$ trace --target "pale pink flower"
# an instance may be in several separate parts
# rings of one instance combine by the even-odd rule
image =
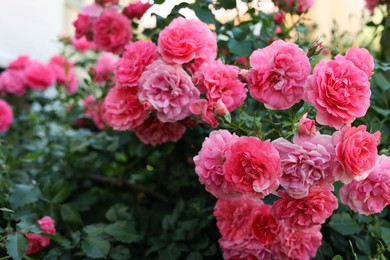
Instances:
[[[234,190],[234,188],[231,183],[226,181],[224,177],[223,166],[226,159],[225,156],[226,150],[240,138],[236,134],[232,134],[225,130],[217,130],[211,132],[209,137],[204,140],[202,147],[197,156],[194,157],[195,169],[201,183],[205,185],[206,190],[218,198],[227,198],[234,197],[238,195]]]
[[[258,101],[264,103],[265,107],[269,109],[280,110],[287,109],[300,101],[304,91],[304,85],[306,80],[309,75],[311,69],[309,60],[304,51],[295,44],[289,42],[285,42],[281,40],[277,40],[270,45],[262,49],[258,49],[251,54],[250,59],[251,70],[249,70],[248,77],[249,90],[252,97]]]
[[[122,56],[118,61],[115,66],[114,72],[115,76],[114,81],[120,86],[133,87],[137,87],[139,78],[144,71],[146,67],[158,58],[157,47],[152,41],[147,41],[141,40],[129,44],[125,47],[125,51]]]
[[[20,96],[24,95],[28,86],[27,86],[25,77],[24,72],[23,70],[8,69],[6,70],[0,74],[0,91],[4,91],[4,92]]]
[[[123,14],[117,13],[112,10],[104,12],[94,23],[93,26],[93,39],[98,48],[107,52],[120,53],[124,50],[125,45],[132,39],[132,30],[130,22]]]
[[[255,137],[242,136],[226,152],[226,161],[223,166],[224,175],[226,180],[232,184],[237,192],[254,197],[262,198],[278,189],[281,172],[281,160],[278,152],[269,140],[263,141]]]
[[[308,136],[312,135],[316,133],[315,120],[310,120],[312,119],[307,118],[307,113],[305,113],[299,121],[298,124],[298,131],[299,135],[304,135]]]
[[[336,147],[336,155],[335,160],[338,164],[334,171],[334,177],[346,184],[354,180],[362,180],[366,178],[375,164],[377,156],[377,145],[380,143],[381,135],[379,131],[372,134],[366,131],[367,126],[363,125],[356,127],[352,127],[347,125],[333,134],[333,143]]]
[[[51,58],[49,64],[54,72],[57,83],[64,86],[69,94],[72,94],[76,92],[78,87],[78,80],[74,73],[74,64],[69,60],[63,56],[61,55],[56,55]]]
[[[125,131],[126,130],[133,130],[137,127],[144,123],[145,120],[149,117],[149,113],[143,109],[145,108],[141,103],[138,98],[138,93],[137,89],[133,88],[121,87],[116,86],[116,87],[111,88],[109,92],[105,98],[104,104],[105,110],[105,115],[108,124],[115,130]]]
[[[101,111],[103,110],[101,104],[100,105],[94,96],[89,95],[84,98],[84,99],[81,105],[84,109],[84,114],[90,117],[93,121],[95,125],[98,129],[103,129],[105,128],[104,117],[105,111]]]
[[[372,14],[374,13],[374,9],[376,8],[379,3],[380,0],[365,0],[365,6],[370,12]]]
[[[73,37],[71,40],[71,43],[74,48],[80,52],[84,52],[88,50],[92,49],[96,46],[95,45],[92,41],[90,41],[84,36],[83,36],[80,38]]]
[[[332,136],[328,135],[317,134],[309,137],[306,136],[294,138],[294,144],[282,138],[279,138],[273,141],[273,144],[279,152],[281,159],[281,163],[283,171],[280,180],[280,184],[288,193],[292,197],[298,199],[302,198],[308,195],[308,192],[311,186],[324,184],[325,183],[333,183],[333,170],[335,166],[334,160],[335,154],[335,149],[332,143]]]
[[[153,106],[156,111],[156,115],[159,120],[163,122],[175,122],[183,119],[191,115],[190,106],[199,99],[199,92],[192,82],[190,77],[183,69],[180,65],[169,65],[160,60],[157,60],[147,67],[139,80],[139,87],[140,91],[139,96],[141,102],[148,102]]]
[[[360,69],[353,64],[353,62],[345,59],[338,59],[329,61],[323,60],[315,66],[313,73],[308,79],[304,96],[304,100],[313,104],[317,110],[316,121],[321,124],[331,126],[337,129],[341,128],[343,124],[348,124],[353,122],[356,118],[364,116],[369,108],[371,91],[367,75]]]
[[[238,108],[245,100],[247,91],[244,84],[238,80],[239,69],[235,66],[223,64],[221,60],[211,60],[203,63],[195,74],[194,77],[197,82],[195,82],[202,93],[205,93],[209,102],[217,102],[220,100],[226,105],[227,109],[231,112]]]
[[[130,20],[135,18],[140,19],[144,14],[144,13],[153,5],[148,2],[144,3],[140,1],[137,1],[137,2],[129,4],[128,6],[123,9],[123,14],[130,19]]]
[[[29,233],[25,233],[24,235],[28,240],[28,247],[25,255],[29,255],[34,254],[42,250],[46,247],[50,245],[50,238],[39,234]],[[55,235],[56,233],[55,224],[54,220],[50,217],[46,216],[37,221],[40,226],[41,230],[46,233]]]
[[[264,245],[260,243],[254,238],[246,238],[234,240],[227,240],[221,237],[218,241],[221,248],[223,252],[223,256],[224,260],[272,260],[274,259],[274,254],[271,249],[268,248]]]
[[[332,192],[333,186],[329,185],[325,186],[315,186],[311,187],[307,196],[300,199],[296,199],[288,195],[288,193],[284,190],[280,190],[278,193],[279,199],[275,201],[272,207],[272,210],[275,216],[284,221],[287,226],[299,228],[305,228],[323,224],[332,214],[335,209],[337,209],[338,205],[337,197]]]
[[[10,127],[13,121],[13,117],[14,117],[12,109],[8,103],[4,100],[0,100],[0,131],[7,131]]]
[[[390,157],[382,155],[383,156],[378,156],[376,164],[366,179],[359,181],[355,181],[355,180],[348,184],[343,186],[340,190],[340,196],[341,202],[349,206],[354,211],[360,214],[368,215],[382,212],[385,207],[390,204]]]
[[[137,137],[144,143],[153,145],[153,146],[168,142],[177,142],[183,135],[187,128],[182,124],[178,122],[168,123],[164,123],[160,121],[155,117],[150,117],[134,130]]]
[[[29,64],[25,70],[25,76],[26,84],[31,88],[37,90],[44,90],[48,88],[54,84],[56,79],[53,71],[49,65],[47,65],[37,62],[33,62]]]
[[[215,34],[211,32],[207,25],[201,21],[193,19],[187,20],[184,18],[180,17],[175,19],[165,28],[160,33],[158,43],[158,50],[165,62],[172,63],[184,64],[198,58],[205,60],[215,58],[217,50],[217,43]]]
[[[105,9],[99,4],[95,3],[91,3],[91,4],[83,6],[80,11],[80,14],[86,15],[90,17],[96,18],[100,16],[104,11]]]
[[[97,60],[95,65],[91,68],[92,74],[94,74],[93,79],[94,82],[101,83],[108,82],[111,80],[117,59],[116,56],[112,55],[113,54],[104,52]]]
[[[266,204],[262,204],[255,207],[252,212],[250,222],[251,232],[254,238],[256,238],[260,243],[265,245],[270,244],[274,242],[278,235],[279,229],[279,221],[275,218],[271,212],[271,206]]]
[[[374,65],[374,59],[367,49],[363,48],[356,47],[352,47],[347,50],[347,51],[345,55],[345,59],[352,61],[354,65],[366,73],[366,74],[369,78],[373,73]]]

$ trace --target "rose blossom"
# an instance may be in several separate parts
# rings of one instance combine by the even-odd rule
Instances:
[[[29,233],[25,233],[24,235],[28,240],[28,248],[25,255],[29,255],[34,254],[40,251],[46,247],[49,246],[50,242],[50,238],[39,234]],[[40,226],[41,230],[46,233],[55,235],[56,233],[55,224],[54,220],[50,217],[46,216],[37,221]]]
[[[96,21],[93,25],[94,41],[99,49],[109,52],[117,53],[121,53],[127,43],[131,40],[132,36],[132,29],[129,20],[122,14],[117,13],[113,10],[104,12]]]
[[[309,136],[315,134],[316,132],[315,121],[308,118],[307,117],[307,113],[305,113],[299,121],[298,124],[298,131],[299,135],[305,135]]]
[[[105,128],[105,124],[103,118],[104,113],[105,115],[105,111],[102,111],[102,106],[99,105],[95,97],[89,95],[84,98],[84,99],[81,105],[84,109],[84,114],[92,118],[93,121],[95,125],[98,129],[103,129]]]
[[[334,160],[335,154],[335,149],[332,143],[332,136],[328,135],[324,135],[317,133],[316,135],[309,137],[306,136],[294,138],[294,144],[282,138],[279,138],[273,141],[273,144],[279,152],[281,159],[281,163],[283,171],[280,180],[281,185],[288,193],[292,197],[298,199],[302,198],[308,195],[309,187],[316,185],[320,185],[324,183],[329,183],[333,182],[333,170],[335,166]]]
[[[207,102],[208,101],[204,99],[200,99],[196,101],[190,106],[190,110],[192,114],[199,116],[201,116],[202,121],[210,125],[212,128],[216,128],[219,124],[216,115],[220,115],[222,116],[229,112],[228,111],[224,103],[220,100],[216,103],[210,102],[211,103]]]
[[[202,147],[197,156],[194,157],[195,169],[201,183],[205,185],[206,190],[218,198],[228,198],[238,196],[230,182],[227,182],[224,177],[223,166],[225,159],[226,150],[240,138],[236,134],[232,134],[225,130],[217,130],[211,132],[209,137],[204,140]]]
[[[296,9],[298,13],[302,13],[306,11],[313,6],[313,0],[283,0],[285,1],[280,1],[285,3],[284,10],[289,11],[291,11],[292,7],[294,7],[294,5],[296,5]]]
[[[94,3],[82,7],[79,14],[78,15],[77,19],[73,22],[73,24],[76,30],[76,38],[80,38],[84,36],[88,39],[86,40],[92,41],[93,39],[93,25],[97,18],[103,13],[104,9],[101,5]]]
[[[143,3],[141,1],[137,1],[137,2],[129,4],[128,6],[123,9],[123,13],[126,17],[130,19],[130,20],[135,18],[140,19],[148,9],[152,6],[149,2]]]
[[[252,235],[262,244],[270,244],[274,242],[278,235],[279,229],[279,221],[272,215],[271,210],[271,206],[266,204],[257,206],[252,210],[250,223]]]
[[[274,254],[271,249],[268,248],[254,239],[245,239],[231,240],[227,240],[221,237],[218,241],[221,248],[223,252],[223,256],[224,260],[255,260],[259,259],[264,260],[270,260],[274,259]]]
[[[4,100],[1,100],[0,98],[0,131],[7,131],[10,127],[13,121],[13,112],[9,104]]]
[[[105,52],[97,59],[96,63],[91,69],[94,75],[93,77],[93,81],[99,83],[109,82],[112,78],[112,74],[114,70],[117,59],[115,56],[110,53]]]
[[[306,80],[309,75],[311,69],[309,60],[304,51],[295,44],[280,40],[276,40],[270,45],[262,49],[258,49],[251,54],[250,61],[251,68],[248,74],[248,83],[251,96],[258,101],[264,103],[265,107],[269,109],[280,110],[287,109],[300,101],[304,91],[304,85]]]
[[[239,81],[238,78],[239,71],[237,67],[231,65],[227,65],[223,64],[221,60],[209,60],[211,61],[204,62],[194,76],[196,83],[201,92],[206,94],[207,99],[211,102],[217,102],[220,100],[226,105],[227,109],[231,112],[238,108],[244,101],[246,97],[247,88],[245,88],[245,84]]]
[[[73,37],[71,40],[71,43],[74,48],[78,51],[80,52],[84,52],[88,50],[93,49],[95,46],[93,42],[88,40],[85,36],[83,36],[80,38]]]
[[[354,180],[361,180],[365,179],[376,162],[377,152],[377,146],[381,138],[380,132],[378,131],[373,134],[366,132],[367,126],[363,125],[356,127],[352,127],[349,125],[346,126],[333,134],[333,143],[336,147],[336,154],[335,161],[339,163],[334,170],[334,175],[336,179],[341,181],[346,184]]]
[[[55,82],[55,76],[53,71],[50,66],[42,64],[38,62],[32,62],[25,70],[25,77],[27,85],[33,89],[38,90],[44,90],[48,88],[54,84]]]
[[[7,69],[24,70],[31,62],[31,60],[29,56],[27,55],[20,55],[14,60],[10,62]]]
[[[175,122],[185,118],[191,114],[190,107],[195,101],[199,99],[199,91],[193,84],[190,77],[183,69],[180,65],[169,65],[160,60],[157,60],[147,67],[145,71],[139,79],[139,90],[140,88],[139,99],[143,102],[149,102],[156,110],[156,114],[158,119],[163,122]]]
[[[376,164],[366,179],[359,181],[355,180],[348,184],[343,186],[340,190],[340,196],[341,202],[349,206],[353,210],[358,213],[368,215],[382,212],[385,207],[390,204],[390,157],[382,155],[383,156],[378,156]]]
[[[370,85],[367,76],[364,71],[355,66],[352,61],[345,59],[338,59],[329,61],[323,60],[315,66],[313,73],[308,79],[303,99],[308,102],[312,103],[317,109],[316,121],[321,124],[331,126],[339,129],[344,124],[352,123],[357,118],[365,115],[370,104],[370,94],[371,96]]]
[[[78,80],[74,73],[74,64],[69,60],[63,56],[61,55],[57,55],[52,57],[49,63],[49,64],[54,72],[57,83],[64,86],[69,94],[72,94],[76,92],[78,87]]]
[[[366,73],[366,74],[369,78],[373,73],[374,65],[374,59],[367,49],[363,48],[356,47],[352,47],[347,50],[345,57],[345,59],[352,61],[354,65]]]
[[[269,140],[263,141],[255,137],[251,137],[243,136],[226,151],[226,161],[223,168],[225,179],[233,185],[238,192],[255,197],[262,198],[274,191],[278,188],[281,171],[281,164],[280,157],[278,152]]]
[[[8,69],[6,70],[0,74],[0,91],[4,91],[4,92],[20,96],[24,95],[25,92],[28,86],[27,86],[25,77],[24,72],[23,70]]]
[[[105,99],[104,105],[105,109],[105,117],[107,118],[107,122],[114,130],[118,130],[122,131],[127,130],[135,130],[135,128],[139,126],[148,118],[149,114],[144,108],[138,98],[138,93],[137,89],[133,88],[120,87],[116,86],[116,87],[111,88]]]
[[[182,136],[186,130],[186,127],[182,124],[178,122],[168,123],[164,123],[160,121],[154,117],[150,117],[134,130],[137,137],[144,143],[153,145],[153,146],[168,142],[177,142]]]
[[[138,81],[141,75],[145,70],[146,67],[158,58],[157,46],[151,41],[140,40],[127,45],[123,54],[116,64],[114,72],[115,76],[114,81],[120,86],[135,87],[138,85]]]
[[[169,63],[175,63],[182,64],[187,63],[194,59],[201,59],[206,60],[215,58],[217,50],[217,43],[215,34],[211,32],[207,25],[199,20],[192,19],[187,21],[185,18],[180,17],[175,19],[165,28],[161,32],[158,39],[158,50],[164,60]]]

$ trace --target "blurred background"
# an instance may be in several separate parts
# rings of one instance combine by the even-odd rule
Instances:
[[[0,67],[5,67],[11,60],[16,58],[19,54],[29,54],[32,58],[44,62],[48,60],[51,56],[59,51],[59,46],[57,42],[58,37],[64,35],[72,36],[74,33],[72,22],[76,19],[78,11],[82,6],[94,2],[91,0],[1,0],[0,17],[0,29],[1,33],[0,42]],[[338,23],[340,31],[347,30],[353,35],[362,27],[362,17],[369,15],[365,9],[363,0],[314,0],[314,6],[307,15],[309,23],[317,25],[316,36],[324,36],[325,42],[329,39],[334,22]],[[146,27],[151,27],[155,22],[151,14],[156,13],[162,16],[167,15],[173,6],[181,2],[194,2],[190,0],[166,0],[164,4],[160,5],[155,5],[149,9],[142,19],[142,24]],[[234,16],[237,12],[241,13],[245,13],[245,5],[240,5],[241,0],[237,0],[238,6],[238,10],[228,10],[230,11],[218,10],[218,16],[220,21],[229,20],[229,16]],[[275,9],[271,0],[258,0],[255,4],[265,12],[274,12]],[[182,10],[182,14],[188,18],[192,18],[196,16],[189,10]],[[124,5],[135,1],[123,0],[120,3]]]

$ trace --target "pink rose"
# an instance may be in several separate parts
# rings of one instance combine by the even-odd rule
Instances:
[[[9,104],[4,100],[0,100],[0,131],[7,131],[10,127],[13,121],[13,112]]]
[[[205,60],[215,58],[217,50],[216,36],[211,32],[207,25],[199,20],[192,19],[187,21],[185,18],[180,17],[175,19],[165,28],[160,33],[158,43],[158,50],[164,60],[169,63],[174,63],[183,64],[199,58]]]
[[[292,11],[293,9],[291,8],[296,7],[296,11],[299,13],[302,13],[306,11],[312,7],[313,5],[313,0],[286,0],[282,1],[278,1],[280,6],[280,2],[285,4],[281,7],[283,7],[283,10],[288,11]]]
[[[57,55],[52,57],[49,63],[49,64],[54,72],[57,83],[64,86],[69,94],[72,94],[76,92],[78,87],[78,80],[74,73],[74,64],[69,60],[63,56],[61,55]]]
[[[92,41],[93,39],[93,19],[87,15],[79,13],[77,18],[73,23],[74,28],[75,26],[75,32],[76,38],[79,38],[86,37],[87,40]]]
[[[275,13],[274,16],[274,22],[277,24],[279,24],[283,23],[284,19],[284,13]]]
[[[328,135],[322,135],[318,132],[315,136],[300,138],[298,137],[294,138],[294,144],[282,138],[277,139],[273,141],[273,144],[279,152],[281,159],[281,163],[283,171],[280,180],[281,185],[291,197],[298,199],[306,197],[311,186],[324,184],[325,183],[333,183],[333,170],[335,166],[334,160],[335,154],[335,149],[332,143],[332,137]]]
[[[265,107],[269,109],[279,110],[288,109],[301,100],[304,90],[304,85],[306,80],[309,75],[311,69],[309,60],[303,50],[293,43],[285,42],[281,40],[277,40],[270,45],[262,49],[258,49],[251,54],[250,61],[251,68],[248,74],[248,83],[251,96],[258,101],[264,103]]]
[[[54,84],[56,79],[53,71],[49,65],[45,65],[41,63],[37,62],[32,62],[25,70],[25,77],[27,85],[31,88],[37,90],[44,90],[48,88]]]
[[[141,75],[145,70],[146,67],[158,58],[157,47],[152,41],[147,41],[141,40],[129,44],[125,47],[125,51],[122,56],[118,61],[115,66],[115,71],[114,69],[115,77],[115,81],[119,86],[136,87],[138,86],[138,81]]]
[[[354,211],[360,214],[368,215],[382,212],[385,207],[390,204],[390,157],[382,155],[383,156],[378,156],[376,164],[366,179],[359,181],[355,180],[348,184],[343,186],[340,190],[340,196],[341,202],[349,206]]]
[[[28,240],[28,248],[25,255],[29,255],[34,254],[40,251],[46,247],[49,246],[50,242],[50,238],[42,235],[31,233],[24,233],[25,236]],[[44,233],[51,234],[55,235],[56,233],[54,220],[50,217],[46,216],[36,222],[40,223],[39,224],[41,229]]]
[[[363,48],[356,47],[352,47],[347,50],[345,57],[345,59],[352,61],[354,65],[366,73],[366,74],[369,78],[373,73],[374,65],[374,59],[367,49]]]
[[[132,38],[132,29],[129,20],[122,14],[117,13],[113,11],[106,11],[97,19],[93,25],[94,41],[99,49],[109,52],[117,53],[121,53],[126,45]]]
[[[269,140],[263,141],[255,137],[249,137],[243,136],[226,151],[226,161],[223,168],[225,179],[232,184],[237,191],[243,194],[255,197],[262,198],[274,191],[278,188],[281,171],[281,164],[280,157],[278,152]]]
[[[370,12],[372,15],[374,12],[374,10],[379,3],[379,0],[365,0],[365,6]]]
[[[133,130],[137,127],[144,123],[144,121],[148,118],[149,114],[144,108],[138,98],[138,92],[136,88],[119,87],[115,86],[117,87],[111,88],[105,99],[104,105],[105,109],[105,116],[107,119],[107,123],[115,130],[125,131],[126,130]]]
[[[316,225],[320,225],[324,223],[326,219],[330,217],[335,209],[337,209],[338,205],[337,197],[332,194],[333,186],[327,185],[329,186],[315,186],[311,187],[307,196],[300,199],[291,198],[286,191],[282,190],[278,192],[279,199],[275,201],[272,207],[272,210],[275,216],[284,221],[288,227],[305,228]]]
[[[88,50],[93,49],[95,46],[93,42],[88,40],[85,36],[83,36],[80,38],[73,37],[71,40],[71,43],[76,50],[80,52],[84,52]]]
[[[370,96],[371,94],[369,81],[365,72],[354,66],[353,62],[345,59],[338,59],[329,61],[323,60],[315,66],[313,73],[309,78],[306,85],[306,89],[304,95],[304,100],[313,104],[317,110],[316,121],[321,124],[331,126],[339,129],[342,125],[351,123],[357,118],[365,115],[370,104]]]
[[[223,256],[224,260],[271,260],[275,259],[272,250],[268,248],[264,245],[260,243],[255,239],[251,238],[234,240],[227,240],[221,237],[218,241],[221,248],[223,252]]]
[[[272,244],[278,236],[279,228],[279,221],[272,215],[271,210],[271,206],[266,204],[261,205],[257,206],[253,210],[251,214],[251,218],[250,222],[251,230],[252,235],[262,244]]]
[[[93,121],[95,125],[98,129],[103,129],[105,128],[104,117],[103,115],[105,114],[102,108],[102,107],[93,96],[89,95],[84,98],[84,99],[81,105],[84,109],[84,114],[90,117]]]
[[[367,126],[363,125],[356,127],[352,127],[347,125],[333,134],[333,143],[336,147],[336,154],[335,161],[339,163],[334,170],[334,175],[336,179],[341,181],[346,184],[354,180],[362,180],[366,178],[375,164],[377,156],[377,145],[380,143],[381,135],[379,131],[372,134],[366,131]]]
[[[209,137],[204,140],[202,147],[197,156],[194,157],[195,169],[201,183],[205,185],[206,190],[218,198],[230,198],[239,195],[234,190],[234,188],[231,183],[226,181],[224,177],[223,165],[226,158],[225,156],[226,150],[240,138],[236,134],[232,134],[225,130],[217,130],[211,132]]]
[[[97,59],[96,63],[91,69],[94,75],[93,77],[93,81],[99,83],[109,82],[111,80],[117,59],[115,56],[109,53],[104,53]]]
[[[193,84],[189,76],[180,65],[169,65],[160,60],[157,60],[147,67],[139,80],[139,90],[140,88],[139,98],[143,103],[148,102],[153,106],[156,111],[156,115],[159,120],[163,122],[175,122],[183,119],[190,115],[191,115],[190,106],[199,99],[199,91]]]
[[[205,93],[209,102],[217,102],[220,100],[226,105],[227,109],[231,112],[238,108],[245,100],[247,91],[244,84],[238,80],[239,69],[235,66],[223,64],[220,60],[211,60],[203,63],[193,77],[197,80],[198,87],[202,93]]]
[[[203,122],[209,125],[213,128],[215,128],[219,125],[218,121],[216,117],[216,109],[221,108],[224,106],[223,102],[221,106],[221,101],[217,106],[217,103],[212,103],[206,102],[208,101],[204,99],[200,99],[196,101],[190,106],[190,109],[191,113],[195,115],[200,116]]]
[[[308,136],[312,135],[316,133],[315,120],[310,120],[312,119],[307,118],[307,113],[305,113],[299,121],[298,124],[298,131],[299,135],[304,135]]]
[[[144,3],[140,1],[137,1],[137,2],[129,4],[128,6],[123,9],[123,13],[127,18],[131,20],[135,18],[140,19],[144,14],[144,13],[153,5],[148,2]]]
[[[145,122],[135,129],[135,133],[138,138],[144,143],[153,145],[153,146],[168,142],[177,142],[182,136],[186,130],[186,127],[182,124],[177,122],[169,123],[164,123],[160,121],[154,117],[150,117]]]
[[[10,62],[7,69],[18,70],[24,70],[31,62],[31,60],[29,56],[27,55],[20,55],[14,60]]]
[[[6,70],[0,74],[0,90],[5,92],[19,96],[20,96],[24,95],[27,88],[28,87],[26,83],[25,75],[23,70],[8,69]]]

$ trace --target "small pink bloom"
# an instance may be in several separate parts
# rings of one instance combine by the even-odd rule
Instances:
[[[69,60],[63,56],[59,55],[57,55],[52,57],[49,63],[49,64],[54,72],[57,83],[64,86],[66,89],[68,94],[72,94],[76,92],[78,87],[78,80],[74,73],[74,64]]]
[[[255,137],[249,137],[243,136],[226,151],[226,161],[223,166],[224,175],[226,180],[231,183],[238,192],[254,197],[262,198],[278,189],[281,172],[281,164],[280,157],[278,152],[269,140],[263,141]]]
[[[41,63],[37,62],[32,62],[25,70],[25,74],[26,84],[31,88],[37,90],[44,90],[48,88],[54,84],[56,79],[53,71],[49,65],[45,65]]]
[[[329,61],[323,60],[315,66],[313,73],[307,80],[305,93],[303,99],[308,102],[312,103],[317,109],[316,121],[321,124],[331,126],[337,129],[341,128],[343,124],[347,124],[351,123],[357,118],[365,115],[370,105],[370,97],[371,93],[368,78],[364,71],[355,66],[352,61],[345,59],[338,59]]]
[[[246,98],[247,90],[244,83],[240,82],[238,78],[239,70],[237,67],[223,64],[221,60],[211,60],[203,63],[194,75],[197,84],[201,92],[206,94],[207,99],[212,103],[216,103],[220,100],[226,105],[227,109],[231,112],[238,108],[243,103]]]
[[[116,13],[114,10],[104,12],[93,24],[94,41],[99,49],[109,52],[117,53],[121,53],[126,45],[132,38],[132,29],[129,20],[122,14]]]
[[[307,118],[307,113],[305,113],[299,121],[298,124],[298,131],[299,135],[304,135],[308,136],[312,135],[316,133],[315,120],[310,120],[312,119]]]
[[[10,127],[13,121],[13,116],[14,118],[13,112],[10,106],[6,101],[2,100],[0,100],[0,131],[7,131]]]
[[[87,15],[79,13],[77,18],[73,23],[74,28],[75,26],[75,32],[76,38],[79,38],[86,37],[87,40],[92,41],[93,39],[93,19]]]
[[[335,161],[339,163],[334,171],[335,178],[347,184],[353,180],[362,180],[366,178],[375,164],[377,156],[377,145],[380,143],[381,135],[379,131],[372,134],[366,131],[367,126],[363,125],[356,127],[352,127],[349,125],[346,126],[333,134],[333,143],[336,147],[336,154]]]
[[[266,204],[256,206],[253,210],[251,214],[251,218],[250,222],[251,230],[252,235],[262,244],[266,245],[267,244],[272,244],[278,236],[279,228],[279,221],[272,215],[271,210],[271,206]]]
[[[366,73],[366,74],[369,78],[373,73],[374,65],[374,59],[367,49],[363,48],[356,47],[352,47],[347,50],[345,57],[345,59],[352,61],[354,65]]]
[[[276,26],[275,29],[275,34],[279,34],[283,33],[283,29],[279,26]]]
[[[108,82],[111,80],[117,59],[115,56],[110,53],[104,53],[97,59],[96,63],[91,69],[94,75],[93,80],[94,82],[101,83]]]
[[[221,248],[223,252],[223,256],[224,260],[271,260],[275,259],[275,256],[271,249],[268,248],[264,245],[260,243],[254,238],[247,238],[235,240],[227,240],[221,237],[218,241]]]
[[[200,115],[203,122],[211,126],[212,128],[216,128],[219,124],[214,112],[214,106],[217,105],[212,103],[206,102],[208,101],[204,99],[200,99],[196,101],[190,106],[190,109],[191,113],[198,116]]]
[[[28,248],[25,255],[29,255],[34,254],[42,250],[50,244],[50,238],[42,235],[31,233],[26,233],[25,236],[28,240]],[[55,235],[56,233],[54,220],[50,217],[46,216],[36,222],[40,223],[39,224],[42,231],[48,234],[52,234]]]
[[[378,156],[376,164],[366,179],[359,181],[355,180],[348,184],[343,186],[340,190],[340,196],[341,202],[349,206],[354,211],[360,214],[368,215],[382,212],[385,207],[390,204],[390,157],[382,155],[383,156]]]
[[[275,201],[272,207],[273,214],[281,220],[284,220],[285,224],[290,227],[303,228],[307,228],[316,225],[321,225],[330,217],[335,209],[337,209],[338,205],[337,197],[332,192],[333,186],[315,186],[311,187],[307,196],[300,199],[291,198],[286,191],[282,190],[278,192],[279,199]]]
[[[142,1],[137,1],[137,2],[129,4],[128,6],[123,9],[123,14],[130,20],[135,18],[140,19],[148,9],[153,5],[148,2],[144,3],[140,2]]]
[[[284,19],[284,13],[275,13],[274,16],[274,22],[277,24],[279,24],[283,23]]]
[[[195,59],[201,59],[206,60],[215,58],[217,51],[217,43],[215,34],[211,32],[206,23],[194,19],[188,20],[184,18],[180,17],[175,19],[165,28],[160,33],[158,41],[158,50],[164,60],[169,63],[185,64]]]
[[[229,198],[238,196],[238,193],[234,191],[234,187],[224,179],[223,165],[226,159],[225,151],[240,138],[236,134],[232,134],[225,130],[217,130],[211,132],[209,137],[206,138],[198,155],[194,157],[195,169],[201,183],[205,185],[206,190],[218,198]]]
[[[88,40],[85,36],[83,36],[80,38],[73,37],[71,40],[71,43],[75,49],[79,51],[80,52],[84,52],[88,50],[93,49],[95,46],[93,42]]]
[[[0,90],[5,92],[19,96],[20,96],[24,95],[27,88],[28,87],[26,83],[25,75],[23,70],[8,69],[6,70],[0,74]]]
[[[93,96],[89,95],[85,97],[83,102],[82,102],[81,106],[84,107],[84,114],[90,117],[93,121],[95,125],[98,129],[104,129],[105,127],[104,119],[103,114],[102,107]]]
[[[125,51],[122,56],[118,61],[115,66],[115,71],[114,69],[115,77],[115,81],[119,86],[134,87],[138,87],[138,81],[141,75],[145,70],[146,67],[158,58],[157,47],[152,41],[147,41],[141,40],[129,44],[125,47]]]
[[[139,99],[143,102],[149,102],[156,110],[156,117],[162,122],[175,122],[183,119],[190,115],[191,115],[190,106],[199,99],[199,91],[193,84],[189,76],[180,65],[169,65],[160,60],[157,60],[147,67],[139,80],[139,90],[140,88]]]
[[[265,48],[254,51],[250,57],[250,62],[251,68],[248,74],[249,91],[252,97],[258,101],[264,103],[265,107],[269,109],[280,110],[287,109],[300,101],[304,91],[304,85],[306,80],[309,75],[311,67],[305,52],[296,45],[292,43],[277,40]]]
[[[149,114],[144,108],[138,98],[138,92],[136,88],[119,87],[115,86],[117,87],[111,88],[105,99],[104,105],[105,109],[105,116],[109,125],[115,130],[125,131],[126,130],[134,130],[143,123],[148,118]]]
[[[177,142],[182,136],[186,130],[186,127],[182,124],[178,122],[168,123],[164,123],[160,121],[155,117],[150,117],[146,121],[134,130],[137,137],[144,143],[153,145],[153,146],[168,142]]]

